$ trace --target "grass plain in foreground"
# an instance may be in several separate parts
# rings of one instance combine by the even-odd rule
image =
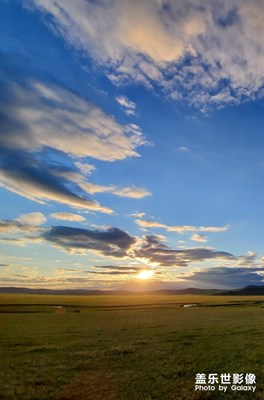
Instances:
[[[254,297],[236,297],[172,295],[65,296],[41,295],[0,295],[0,343],[1,347],[0,370],[0,400],[187,400],[210,399],[264,399],[264,366],[263,362],[264,350],[264,298],[260,296]],[[255,373],[257,380],[255,393],[243,392],[200,392],[194,390],[195,374],[202,373]],[[181,305],[195,303],[196,307],[185,308]]]

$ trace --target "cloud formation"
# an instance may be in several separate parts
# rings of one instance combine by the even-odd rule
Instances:
[[[34,215],[36,213],[32,213],[33,215],[29,214],[25,214],[21,216],[21,222],[19,219],[15,220],[0,220],[0,241],[6,243],[10,245],[20,246],[24,246],[29,243],[37,243],[41,242],[41,236],[46,228],[39,226],[47,220],[42,218],[42,214],[38,215]],[[10,258],[19,259],[19,257],[7,257]],[[26,257],[26,261],[30,260]]]
[[[237,257],[227,252],[204,247],[197,247],[182,249],[176,249],[169,247],[161,235],[147,235],[140,239],[133,236],[118,227],[112,227],[97,229],[92,228],[88,229],[75,228],[66,226],[56,226],[45,228],[40,226],[43,221],[41,212],[21,215],[17,220],[0,220],[0,235],[7,235],[11,237],[2,237],[1,240],[24,245],[33,241],[48,243],[70,254],[79,254],[86,255],[90,253],[106,258],[110,257],[109,264],[95,264],[88,270],[81,270],[79,265],[77,269],[59,268],[57,272],[78,273],[88,274],[93,280],[93,275],[102,278],[108,276],[133,277],[149,265],[156,266],[152,271],[156,277],[166,278],[167,274],[172,285],[178,282],[206,287],[236,287],[263,283],[264,277],[263,259],[258,259],[256,254],[252,252]],[[55,217],[61,217],[67,219],[82,217],[78,214],[66,213],[54,213]],[[120,260],[124,259],[130,264],[118,265],[110,264],[112,259]],[[51,279],[47,277],[41,281],[44,285]],[[39,280],[32,277],[32,283],[37,284]],[[185,268],[186,273],[181,273],[180,268]],[[196,269],[200,262],[202,269]],[[24,281],[30,283],[30,276]],[[206,267],[209,260],[210,268]],[[79,282],[77,276],[75,282]],[[9,282],[9,278],[4,282]]]
[[[90,251],[106,257],[125,258],[132,260],[144,260],[148,263],[154,263],[161,266],[182,267],[191,266],[192,263],[210,260],[236,261],[239,265],[243,265],[248,259],[252,260],[252,256],[246,256],[236,257],[229,253],[214,250],[206,248],[192,248],[177,250],[171,248],[166,245],[164,241],[164,237],[159,235],[147,235],[140,239],[132,236],[128,233],[116,227],[111,227],[100,229],[84,229],[65,226],[55,226],[48,228],[42,228],[27,224],[22,224],[20,221],[0,220],[0,232],[5,233],[21,233],[26,237],[29,232],[34,233],[38,241],[45,241],[67,252],[74,254],[85,254]],[[69,213],[54,213],[55,217],[59,217],[73,219],[80,216]],[[135,270],[139,268],[134,266],[124,267],[116,266],[116,270]],[[106,266],[95,266],[95,268],[113,268],[108,265]]]
[[[20,222],[19,221],[7,220],[0,220],[0,232],[2,233],[11,232],[15,232],[23,229],[24,225]]]
[[[259,265],[259,261],[257,258],[257,254],[251,251],[248,251],[247,255],[241,256],[239,257],[239,261],[237,265],[240,266],[255,266]],[[264,260],[262,258],[262,264]]]
[[[134,186],[130,186],[132,187],[127,187],[119,189],[117,188],[116,188],[111,192],[114,194],[121,197],[125,197],[137,199],[140,199],[151,195],[151,192],[145,189],[146,188],[141,188]]]
[[[126,128],[122,126],[112,117],[108,115],[95,105],[86,101],[75,94],[61,87],[48,85],[38,82],[32,82],[28,87],[13,85],[9,93],[13,101],[2,105],[6,120],[12,116],[13,124],[12,128],[16,125],[18,129],[13,129],[6,125],[0,138],[0,143],[9,148],[15,148],[31,151],[40,151],[47,147],[54,149],[78,158],[89,157],[105,161],[123,160],[127,157],[139,156],[135,149],[144,143],[141,132],[135,130],[131,135],[127,134]]]
[[[118,228],[112,227],[102,230],[96,230],[75,228],[63,226],[58,226],[51,228],[43,234],[43,238],[54,245],[59,247],[64,250],[70,252],[74,252],[79,250],[88,251],[93,251],[105,256],[108,256],[120,258],[127,256],[127,252],[136,241],[136,239],[124,231]]]
[[[204,287],[229,288],[236,288],[243,287],[249,285],[263,285],[264,281],[264,268],[262,267],[257,268],[247,267],[216,267],[212,268],[206,268],[202,270],[197,271],[193,271],[191,275],[185,278],[181,277],[186,283],[199,286],[200,284]]]
[[[98,193],[110,193],[117,196],[122,197],[138,199],[140,199],[151,195],[151,192],[144,188],[142,188],[134,186],[129,187],[119,188],[113,185],[99,185],[83,179],[83,176],[79,175],[80,176],[74,175],[77,179],[79,186],[87,193],[92,195]]]
[[[135,271],[130,271],[114,270],[111,270],[107,271],[84,271],[89,274],[100,275],[134,275],[135,273]]]
[[[89,176],[93,169],[90,168],[90,165],[84,167],[83,164],[80,168],[80,163],[74,163],[78,168],[80,172],[64,167],[60,168],[57,167],[52,169],[53,174],[57,176],[65,179],[81,188],[85,193],[89,195],[93,195],[99,193],[108,193],[122,197],[140,199],[151,195],[151,192],[144,188],[138,187],[134,185],[127,187],[120,187],[113,185],[102,185],[92,182],[87,179],[87,170],[89,170]]]
[[[218,227],[212,226],[202,226],[198,227],[186,225],[172,226],[167,225],[156,221],[152,221],[140,219],[136,219],[135,221],[137,225],[138,225],[142,228],[162,228],[169,232],[174,232],[181,233],[197,231],[198,232],[210,232],[214,233],[221,232],[228,230],[229,226]]]
[[[104,265],[97,265],[93,267],[99,269],[115,270],[116,271],[129,271],[138,272],[139,268],[138,267],[126,266],[121,265],[123,266]]]
[[[227,104],[235,104],[249,98],[263,97],[264,69],[263,63],[264,45],[262,39],[264,32],[263,22],[264,6],[260,0],[236,0],[215,2],[207,0],[168,1],[148,0],[133,2],[129,0],[108,2],[104,0],[99,2],[52,0],[48,1],[36,0],[34,4],[24,1],[24,6],[32,10],[38,9],[52,17],[44,20],[55,33],[63,37],[68,44],[85,52],[104,68],[106,74],[115,84],[136,82],[152,88],[157,86],[158,90],[174,101],[184,100],[196,107],[202,108],[209,105],[221,106]]]
[[[146,215],[145,214],[144,212],[137,211],[132,214],[130,215],[137,218],[142,218]]]
[[[0,164],[0,186],[3,186],[9,190],[36,202],[43,203],[46,201],[53,201],[71,206],[107,213],[113,212],[110,208],[102,206],[94,200],[90,199],[75,192],[69,187],[69,183],[66,179],[62,180],[47,163],[37,159],[36,155],[22,151],[18,151],[2,148],[2,158]],[[16,163],[12,162],[16,158]]]
[[[190,248],[182,250],[175,250],[170,248],[160,240],[158,236],[152,235],[153,236],[146,235],[140,249],[134,251],[136,256],[137,257],[145,259],[149,262],[157,264],[161,266],[184,267],[191,266],[192,263],[195,263],[210,260],[224,260],[233,261],[237,259],[236,257],[229,253],[220,251],[216,251],[211,249],[205,248]]]
[[[50,214],[50,217],[55,219],[57,220],[61,220],[75,222],[82,222],[86,221],[86,218],[78,214],[71,213],[67,212],[58,212]]]
[[[86,177],[96,168],[92,165],[84,162],[82,158],[91,157],[106,161],[113,161],[138,156],[136,148],[145,143],[140,129],[136,126],[121,126],[113,117],[109,116],[96,106],[63,88],[38,82],[32,82],[22,85],[16,84],[3,86],[5,95],[0,98],[1,106],[0,122],[1,126],[0,137],[1,158],[0,165],[0,185],[18,194],[38,202],[53,201],[72,206],[111,214],[111,209],[90,198],[94,193],[109,192],[123,197],[140,198],[150,194],[147,190],[134,186],[126,188],[119,188],[115,186],[102,186],[94,184],[88,182]],[[60,166],[56,162],[52,162],[52,152],[59,152],[74,160],[74,166],[78,169],[79,173],[72,169]],[[49,159],[42,154],[49,149]]]
[[[21,223],[25,225],[28,225],[37,226],[41,225],[47,221],[46,217],[41,213],[39,212],[31,212],[33,213],[23,214],[18,218],[16,220]]]
[[[208,239],[203,235],[197,234],[193,234],[195,235],[192,235],[190,239],[193,241],[204,243],[208,241]]]
[[[89,175],[95,170],[95,166],[94,165],[81,162],[75,162],[74,165],[80,170],[83,175]]]
[[[128,99],[126,96],[123,95],[121,96],[116,97],[116,101],[121,105],[125,112],[128,116],[134,116],[136,113],[136,104]]]

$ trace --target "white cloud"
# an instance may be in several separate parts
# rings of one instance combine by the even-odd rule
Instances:
[[[191,240],[197,242],[202,242],[200,243],[207,242],[208,240],[204,235],[196,234],[195,234],[191,236]]]
[[[78,214],[71,213],[67,212],[58,212],[50,214],[50,217],[55,219],[58,220],[68,221],[77,222],[82,222],[86,221],[86,218]]]
[[[184,146],[180,146],[182,147],[178,147],[177,150],[177,151],[185,153],[190,153],[191,151],[188,147]]]
[[[89,175],[95,170],[95,166],[90,164],[86,164],[81,162],[75,162],[74,165],[83,173],[81,174],[88,175]]]
[[[112,213],[113,211],[109,208],[101,205],[96,201],[84,198],[72,192],[58,183],[58,186],[54,185],[49,186],[45,180],[43,181],[28,174],[27,171],[16,171],[11,173],[8,171],[0,171],[0,186],[4,186],[9,190],[36,202],[43,203],[46,201],[52,201],[68,205],[72,207],[79,207],[85,209],[106,213]]]
[[[16,220],[0,220],[0,233],[3,234],[11,233],[15,235],[12,237],[1,238],[1,240],[5,240],[11,244],[20,245],[18,244],[24,245],[26,242],[32,240],[37,241],[40,239],[34,235],[38,235],[43,232],[47,228],[40,228],[40,217],[37,222],[37,216],[34,222],[34,217],[30,218],[25,215],[20,217],[22,217],[22,221]],[[16,235],[24,235],[23,239]]]
[[[137,147],[147,143],[143,137],[140,127],[134,124],[123,126],[96,106],[65,89],[54,85],[49,86],[38,82],[30,82],[23,86],[16,84],[6,85],[6,90],[9,94],[9,101],[1,104],[2,111],[7,121],[0,133],[0,147],[4,158],[0,168],[0,184],[9,190],[37,202],[54,201],[74,207],[78,207],[111,214],[111,208],[99,204],[85,195],[103,192],[109,192],[123,197],[140,198],[150,194],[144,189],[135,187],[123,188],[112,186],[102,186],[86,182],[86,176],[91,174],[95,167],[91,164],[86,163],[82,160],[87,157],[108,161],[122,160],[128,157],[138,157]],[[67,157],[71,157],[79,173],[64,167],[57,166],[50,160],[46,160],[42,152],[47,148],[61,152]],[[12,162],[15,156],[17,163]]]
[[[112,185],[108,186],[106,186],[95,184],[87,181],[85,182],[80,183],[80,185],[86,192],[90,194],[101,193],[109,193],[122,197],[138,199],[140,199],[151,195],[151,194],[148,190],[134,186],[122,188],[118,188]]]
[[[138,66],[140,71],[148,78],[151,80],[155,81],[159,81],[163,79],[162,73],[156,66],[151,63],[146,61],[142,61]]]
[[[143,218],[145,215],[145,213],[143,212],[136,212],[131,215],[134,217],[139,218]]]
[[[90,157],[106,161],[122,160],[128,157],[140,156],[135,149],[144,143],[141,131],[121,126],[114,118],[106,114],[99,108],[65,89],[57,87],[49,87],[43,84],[33,82],[30,88],[12,87],[16,98],[11,111],[14,118],[23,123],[24,130],[10,133],[8,137],[4,136],[5,146],[14,146],[28,150],[41,150],[48,146],[77,158]],[[91,167],[87,168],[91,171]]]
[[[126,125],[125,130],[126,133],[127,131],[127,134],[131,135],[134,146],[148,145],[152,145],[153,144],[149,142],[144,139],[143,138],[142,132],[141,128],[137,125],[133,123]]]
[[[214,233],[226,231],[229,229],[229,225],[228,225],[221,227],[207,226],[203,226],[199,227],[199,231],[202,232],[210,232]]]
[[[229,227],[229,226],[218,227],[210,226],[202,226],[198,227],[186,225],[172,226],[167,225],[156,221],[151,221],[139,219],[136,219],[135,221],[137,225],[138,225],[143,228],[162,228],[168,231],[169,232],[173,232],[182,233],[195,231],[200,232],[211,232],[213,233],[226,231]]]
[[[125,95],[116,97],[116,101],[123,107],[126,114],[130,116],[131,115],[133,115],[133,117],[136,113],[136,104],[128,99]]]
[[[201,108],[211,103],[218,106],[231,103],[235,104],[246,98],[253,98],[264,95],[261,91],[264,81],[264,66],[263,62],[264,46],[263,40],[264,28],[263,24],[264,6],[260,0],[222,0],[215,2],[208,0],[187,0],[182,2],[171,0],[165,2],[158,0],[145,0],[134,2],[127,0],[119,0],[96,2],[61,0],[36,0],[33,5],[24,1],[25,6],[32,9],[37,7],[43,11],[51,14],[54,17],[47,22],[53,31],[60,35],[72,46],[88,53],[95,61],[103,66],[108,76],[117,84],[121,82],[138,82],[150,87],[154,87],[153,82],[160,87],[166,96],[178,101],[184,99],[193,105]]]
[[[120,189],[115,189],[112,193],[122,197],[134,198],[135,199],[140,199],[151,195],[151,192],[143,188],[135,187],[137,186],[133,186],[131,187],[127,187]]]
[[[41,213],[39,212],[31,212],[33,213],[23,214],[18,218],[16,220],[21,223],[26,225],[37,226],[41,225],[47,221],[46,217]]]
[[[167,229],[167,226],[165,224],[157,222],[158,221],[149,221],[140,219],[136,219],[138,220],[135,220],[136,224],[143,228],[162,228]]]
[[[110,193],[117,196],[129,198],[140,199],[151,195],[151,192],[150,192],[144,188],[133,186],[121,188],[113,185],[102,185],[94,183],[89,181],[81,174],[73,172],[67,172],[61,171],[63,172],[58,172],[59,176],[64,177],[70,181],[78,183],[79,187],[83,189],[86,193],[92,195],[98,193]]]

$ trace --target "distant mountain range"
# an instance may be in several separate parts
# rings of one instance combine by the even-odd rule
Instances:
[[[139,291],[117,290],[101,290],[79,289],[67,289],[63,290],[49,289],[38,289],[15,287],[0,287],[0,293],[6,293],[29,294],[39,294],[62,295],[82,295],[86,296],[93,295],[125,295],[129,294],[133,295],[144,294],[191,294],[210,295],[219,293],[221,291],[218,289],[209,289],[189,288],[177,290],[170,289],[166,289],[146,291]]]
[[[264,295],[264,286],[249,285],[249,286],[244,287],[242,288],[224,291],[222,291],[214,294],[219,295],[225,295],[232,296],[230,295],[243,296],[249,296],[260,295]]]
[[[81,295],[85,296],[94,295],[124,295],[128,294],[132,295],[145,294],[165,294],[178,295],[182,294],[197,295],[227,295],[229,296],[234,295],[238,296],[259,295],[264,295],[264,286],[259,286],[251,285],[242,288],[224,291],[219,289],[209,289],[189,288],[177,290],[171,290],[167,289],[163,290],[141,291],[140,292],[121,290],[107,290],[73,289],[62,290],[46,289],[36,289],[16,287],[0,287],[0,293],[35,294],[60,295]]]

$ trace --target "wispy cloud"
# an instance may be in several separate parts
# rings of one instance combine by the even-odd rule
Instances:
[[[140,219],[136,219],[135,222],[138,225],[142,228],[161,228],[168,229],[168,226],[162,223],[156,221],[152,221]]]
[[[17,220],[0,220],[0,241],[4,242],[10,245],[21,246],[25,246],[30,243],[41,243],[41,236],[46,229],[40,226],[44,222],[41,218],[34,216],[32,217],[24,215],[21,221],[19,221],[19,217]],[[19,259],[18,257],[14,257],[15,260]],[[31,259],[26,258],[26,262]]]
[[[86,218],[81,215],[67,212],[58,212],[50,214],[50,217],[57,220],[71,221],[74,222],[82,222],[86,221]]]
[[[113,185],[107,185],[109,186],[96,184],[83,179],[84,178],[80,176],[78,177],[77,177],[79,185],[85,192],[89,194],[104,193],[112,193],[110,194],[116,195],[120,197],[125,197],[129,198],[140,199],[151,195],[151,193],[147,189],[134,186],[129,187],[119,188]]]
[[[250,251],[246,254],[248,255],[241,256],[240,255],[239,260],[237,264],[239,266],[254,266],[259,265],[259,261],[257,257],[257,254],[253,252]],[[261,263],[262,265],[263,263],[263,259]]]
[[[184,146],[180,146],[182,147],[178,147],[177,150],[178,152],[185,153],[190,153],[191,151],[188,147]]]
[[[82,162],[75,162],[74,165],[80,170],[83,175],[89,175],[95,170],[95,166],[91,164],[86,164]]]
[[[18,220],[0,220],[0,233],[33,233],[35,232],[40,233],[43,229],[38,226],[38,225],[30,223],[26,223],[26,221],[22,222]],[[17,239],[13,238],[11,238],[15,240]]]
[[[197,234],[193,234],[195,235],[192,235],[190,239],[193,241],[198,242],[199,242],[203,243],[208,241],[208,239],[203,235]]]
[[[130,215],[137,218],[142,218],[146,215],[144,214],[146,213],[137,211],[134,213]]]
[[[140,271],[143,270],[137,267],[128,266],[104,265],[96,265],[98,266],[94,266],[89,270],[78,269],[62,268],[58,268],[54,271],[59,274],[70,274],[74,273],[74,274],[78,273],[78,274],[82,273],[86,274],[103,275],[134,275]]]
[[[128,99],[126,96],[123,95],[121,96],[116,97],[116,101],[121,105],[127,115],[130,116],[132,115],[133,117],[136,113],[136,104]]]
[[[115,189],[112,193],[117,195],[121,197],[127,197],[136,199],[140,199],[151,195],[151,192],[143,188],[141,188],[134,186],[130,186],[132,187],[127,187],[120,189]]]
[[[85,272],[89,274],[100,275],[135,275],[135,271],[114,270],[104,271],[94,271],[90,270],[92,271],[87,271]]]
[[[65,179],[81,188],[85,193],[89,195],[93,195],[99,193],[108,193],[122,197],[140,199],[151,195],[151,192],[144,188],[138,187],[134,185],[127,187],[120,187],[113,185],[101,185],[93,182],[87,179],[87,173],[79,168],[80,173],[72,169],[64,167],[53,167],[52,170],[53,174],[57,176]],[[89,174],[92,172],[90,170]]]
[[[6,150],[2,159],[2,164],[0,170],[0,186],[4,186],[11,191],[37,202],[42,203],[46,201],[52,201],[68,205],[72,207],[78,207],[90,210],[108,213],[113,212],[110,208],[102,206],[96,201],[88,198],[83,197],[71,190],[67,185],[67,180],[62,180],[57,176],[56,176],[47,164],[38,160],[33,156],[25,152],[16,152]],[[12,163],[15,157],[16,163]]]
[[[104,68],[106,74],[115,84],[136,82],[152,88],[158,87],[169,98],[176,101],[184,100],[196,107],[202,108],[209,105],[221,106],[227,104],[235,104],[249,98],[263,97],[263,83],[264,69],[262,59],[264,48],[262,39],[264,31],[263,24],[263,4],[258,0],[233,0],[219,3],[200,0],[179,2],[169,0],[165,3],[157,0],[149,1],[131,2],[130,0],[105,2],[87,2],[83,0],[76,2],[66,2],[62,0],[52,0],[48,2],[37,0],[32,4],[24,1],[24,5],[32,10],[37,8],[53,17],[45,20],[52,30],[63,37],[65,41],[75,48],[85,51]]]
[[[97,265],[93,267],[99,269],[115,270],[116,271],[129,271],[136,272],[141,269],[137,267],[127,266],[106,265]]]
[[[218,227],[212,226],[202,226],[198,227],[186,225],[172,226],[167,225],[156,221],[152,221],[140,219],[136,219],[135,221],[137,225],[138,225],[142,228],[160,228],[164,229],[169,232],[173,232],[182,233],[195,231],[200,232],[222,232],[228,230],[229,226]]]
[[[182,250],[176,250],[170,248],[155,235],[146,235],[140,249],[135,250],[136,257],[142,258],[147,260],[148,262],[157,264],[161,266],[182,267],[187,267],[192,265],[192,263],[196,263],[209,260],[226,260],[231,261],[237,260],[237,257],[227,252],[219,251],[214,250],[206,248],[190,248]]]
[[[77,158],[90,157],[105,161],[123,160],[127,157],[139,156],[135,149],[145,143],[141,132],[130,131],[131,135],[127,134],[126,127],[122,126],[112,117],[103,112],[100,108],[65,89],[57,86],[50,86],[37,82],[33,82],[26,87],[18,86],[11,87],[10,95],[13,99],[12,104],[1,104],[7,119],[12,116],[13,123],[12,127],[6,126],[0,138],[6,147],[14,147],[25,150],[39,151],[47,147],[58,150]],[[16,124],[18,129],[13,129]]]
[[[110,162],[140,155],[136,151],[137,147],[146,143],[138,126],[134,125],[122,126],[112,117],[105,113],[98,107],[63,88],[38,82],[31,82],[25,85],[5,85],[6,96],[2,98],[2,109],[0,138],[2,161],[0,167],[0,184],[11,191],[38,202],[54,201],[74,207],[78,207],[105,213],[112,213],[111,209],[98,203],[89,196],[95,193],[109,192],[123,197],[140,198],[150,194],[147,190],[133,186],[125,188],[121,188],[114,186],[103,186],[87,182],[87,177],[96,168],[91,164],[83,162],[83,158],[90,157]],[[42,155],[47,149],[59,152],[72,159],[75,166],[78,170],[79,174],[72,169],[63,168],[47,159]]]

